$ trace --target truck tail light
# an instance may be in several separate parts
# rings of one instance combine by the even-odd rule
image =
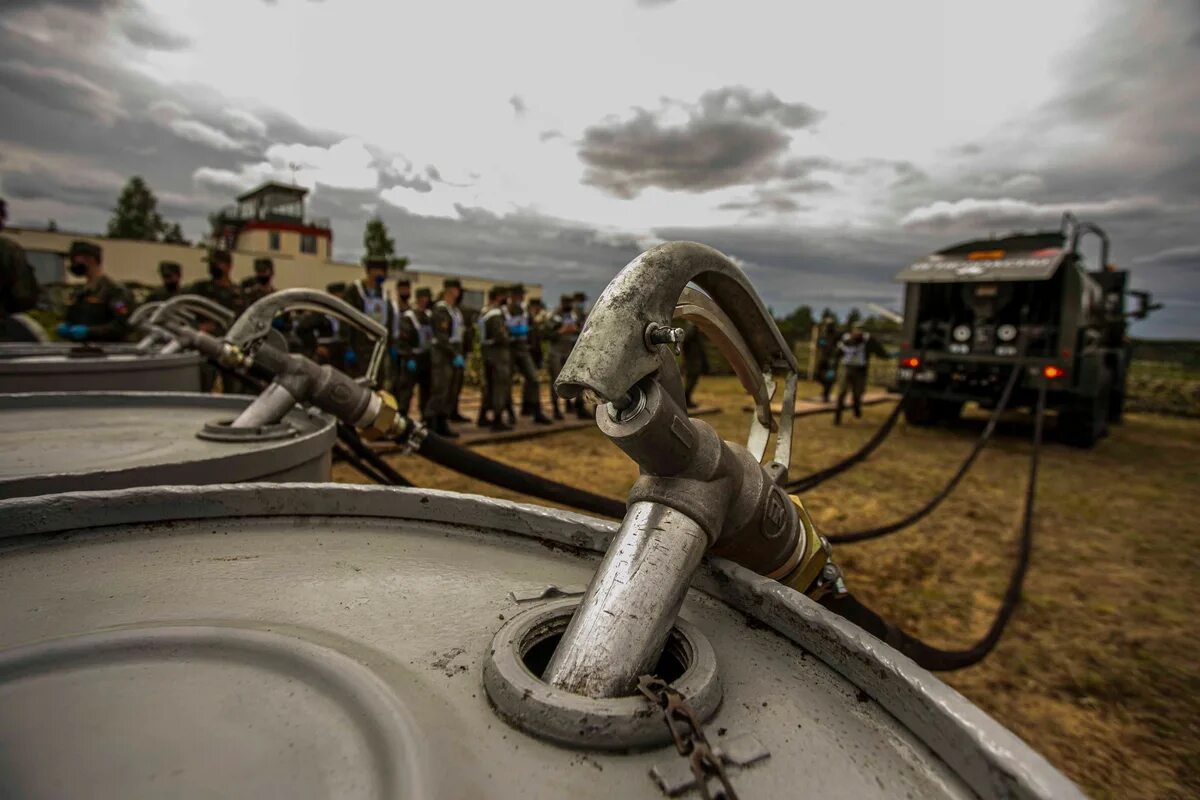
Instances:
[[[920,359],[917,357],[907,357],[902,360],[902,365],[905,367],[915,369],[919,367],[921,363]]]
[[[1053,380],[1063,377],[1065,374],[1065,370],[1055,365],[1046,365],[1042,371],[1045,378]]]

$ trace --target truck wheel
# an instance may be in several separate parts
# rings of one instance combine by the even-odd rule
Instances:
[[[906,400],[904,411],[906,422],[911,425],[924,427],[933,425],[938,422],[938,406],[936,401],[925,397],[910,397]]]
[[[964,404],[962,401],[948,400],[942,400],[937,402],[937,415],[940,421],[947,422],[952,422],[958,420],[961,416]]]

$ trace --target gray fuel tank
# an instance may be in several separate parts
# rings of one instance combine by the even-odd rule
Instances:
[[[251,397],[177,393],[101,392],[70,392],[0,395],[0,498],[83,490],[113,489],[162,484],[208,484],[258,480],[281,481],[320,481],[330,479],[332,445],[336,437],[335,421],[330,416],[292,409],[279,427],[241,441],[221,441],[196,435],[213,422],[232,419],[252,401]]]
[[[0,796],[123,798],[157,797],[518,798],[659,798],[689,789],[689,763],[675,752],[658,711],[640,696],[615,700],[633,710],[628,722],[659,735],[657,744],[589,746],[587,713],[560,731],[575,747],[524,732],[520,694],[503,696],[495,675],[525,661],[515,681],[535,685],[527,700],[547,699],[532,652],[554,637],[554,626],[534,623],[568,614],[616,526],[575,514],[450,492],[360,486],[243,484],[67,494],[5,501],[0,513]],[[905,657],[794,591],[718,558],[699,571],[680,614],[677,687],[715,681],[705,728],[740,798],[1076,798],[1077,788],[1005,728]],[[561,694],[548,700],[568,710],[558,721],[569,723],[580,698]]]
[[[105,344],[94,348],[60,343],[42,344],[7,344],[0,347],[0,393],[58,392],[77,391],[165,391],[196,392],[200,390],[200,355],[191,351],[168,354],[146,353],[129,344]]]

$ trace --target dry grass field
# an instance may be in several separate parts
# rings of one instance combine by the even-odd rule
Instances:
[[[1200,420],[1134,413],[1093,451],[1076,450],[1049,441],[1043,449],[1034,556],[1021,607],[996,651],[981,665],[942,677],[1017,733],[1097,798],[1200,797],[1200,483]],[[835,553],[857,595],[905,628],[941,646],[963,646],[982,636],[996,607],[1013,561],[1032,427],[1028,417],[1013,415],[953,496],[934,514],[911,529],[877,542],[840,546]],[[819,528],[830,533],[889,521],[922,504],[954,470],[982,428],[985,415],[974,410],[954,429],[920,429],[901,424],[871,460],[803,496]],[[637,469],[593,428],[479,448],[486,455],[601,493],[623,497]],[[833,462],[857,448],[886,417],[891,404],[867,408],[865,417],[834,429],[828,414],[797,419],[793,471],[796,477]],[[704,380],[697,399],[723,407],[723,414],[705,417],[724,437],[742,442],[749,424],[743,396],[732,378]],[[393,463],[418,485],[529,500],[452,473],[417,457],[394,457]],[[344,465],[337,466],[338,480],[362,480]]]

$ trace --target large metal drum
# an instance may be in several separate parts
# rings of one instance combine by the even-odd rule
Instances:
[[[0,393],[91,391],[163,391],[196,392],[200,390],[200,356],[192,351],[164,354],[143,352],[130,344],[105,344],[96,348],[60,343],[43,344],[7,344],[0,347]]]
[[[447,492],[355,486],[246,484],[60,495],[0,502],[0,586],[0,796],[123,798],[152,797],[658,798],[687,790],[692,772],[674,748],[658,710],[639,696],[598,702],[550,690],[535,676],[616,526],[574,514]],[[741,798],[1078,798],[1078,790],[1022,742],[950,688],[894,651],[797,593],[718,558],[698,572],[661,669],[686,691]],[[608,722],[599,724],[590,703],[607,703]]]
[[[333,418],[293,408],[278,426],[237,437],[212,423],[236,417],[254,398],[181,393],[68,393],[0,395],[0,499],[77,490],[119,489],[136,486],[226,483],[257,480],[282,481],[318,481],[330,479],[331,447],[337,435]]]

